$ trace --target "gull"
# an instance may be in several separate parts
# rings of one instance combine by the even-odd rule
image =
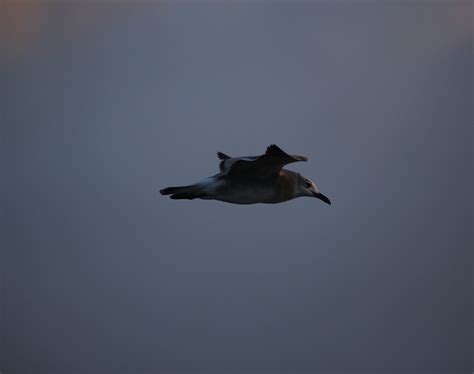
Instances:
[[[229,203],[240,204],[253,204],[260,203],[273,204],[288,201],[300,197],[315,197],[330,205],[330,199],[322,194],[313,181],[297,172],[282,168],[288,164],[296,162],[307,161],[308,157],[296,155],[290,155],[274,144],[268,147],[263,155],[244,157],[231,157],[221,152],[217,153],[220,162],[219,166],[220,172],[197,183],[185,186],[169,187],[160,190],[161,195],[170,195],[170,199],[196,199],[217,200]]]

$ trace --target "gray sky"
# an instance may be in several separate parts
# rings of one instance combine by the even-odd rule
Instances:
[[[31,3],[2,5],[2,121],[3,192],[1,362],[1,373],[86,372],[327,372],[384,371],[469,372],[472,356],[472,283],[473,211],[472,184],[473,22],[472,2],[391,2],[283,3],[257,2],[145,3],[130,5]],[[280,205],[239,206],[211,201],[173,201],[159,195],[159,187],[191,183],[218,171],[217,149],[235,156],[261,153],[273,142],[289,152],[309,156],[309,162],[290,166],[314,180],[334,204],[329,206],[316,199],[302,198]]]

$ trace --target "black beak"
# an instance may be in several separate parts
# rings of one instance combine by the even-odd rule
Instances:
[[[327,197],[321,193],[313,192],[313,196],[317,198],[330,205],[331,205],[331,203],[328,197]]]

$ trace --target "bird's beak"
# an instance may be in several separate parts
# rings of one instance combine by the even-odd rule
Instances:
[[[330,205],[331,205],[331,203],[328,197],[327,197],[321,193],[317,192],[313,192],[313,196],[317,198]]]

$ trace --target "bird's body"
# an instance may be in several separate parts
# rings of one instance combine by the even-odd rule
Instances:
[[[281,167],[291,162],[306,161],[306,157],[302,156],[288,155],[277,146],[273,145],[268,147],[266,153],[261,156],[241,157],[233,158],[219,152],[217,156],[221,159],[220,166],[220,173],[205,179],[195,184],[179,187],[169,187],[159,191],[164,195],[169,195],[173,199],[193,199],[197,198],[211,200],[217,200],[237,204],[245,204],[266,203],[271,204],[284,202],[302,196],[308,196],[317,197],[330,205],[329,199],[321,194],[313,182],[297,173]]]
[[[190,190],[199,191],[200,198],[205,199],[213,199],[231,203],[242,204],[267,203],[277,203],[286,201],[292,199],[294,195],[296,174],[288,170],[282,170],[278,176],[274,178],[257,179],[255,180],[243,179],[239,180],[223,177],[219,174],[205,179],[193,185],[187,186]]]

